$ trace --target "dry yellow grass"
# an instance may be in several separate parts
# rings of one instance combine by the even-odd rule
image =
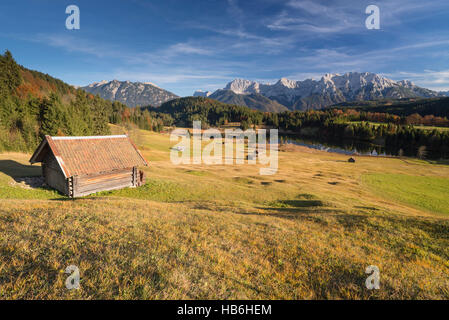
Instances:
[[[12,160],[25,165],[29,154],[0,154],[0,299],[55,299],[75,298],[90,299],[327,299],[402,299],[449,299],[449,221],[446,216],[384,196],[363,182],[363,175],[383,173],[449,178],[449,167],[421,161],[362,157],[354,164],[346,163],[348,157],[291,146],[280,152],[279,173],[273,176],[258,176],[258,167],[249,165],[221,166],[192,165],[174,166],[169,161],[169,135],[139,132],[138,143],[151,165],[147,170],[149,184],[142,188],[109,192],[72,202],[45,190],[27,191],[8,186],[12,174],[2,166],[2,160]],[[68,291],[63,283],[67,277],[62,271],[70,264],[78,265],[81,273],[81,290]],[[370,291],[365,288],[365,268],[370,265],[379,266],[381,274],[381,290]],[[17,166],[21,174],[39,174],[39,169]]]

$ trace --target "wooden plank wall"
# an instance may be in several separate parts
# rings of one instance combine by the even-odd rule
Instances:
[[[80,197],[88,195],[94,193],[102,191],[106,191],[135,186],[134,181],[133,169],[126,169],[102,174],[74,177],[73,182],[74,197]]]
[[[64,194],[69,195],[67,181],[64,176],[56,160],[53,155],[49,153],[44,160],[42,166],[43,175],[45,179],[46,184]]]

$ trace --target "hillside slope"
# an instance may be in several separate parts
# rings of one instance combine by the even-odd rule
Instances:
[[[113,109],[113,103],[94,96],[80,89],[76,89],[62,81],[37,71],[30,70],[17,64],[10,52],[6,51],[4,55],[0,55],[0,151],[31,151],[36,147],[44,135],[99,135],[109,133],[108,122]]]

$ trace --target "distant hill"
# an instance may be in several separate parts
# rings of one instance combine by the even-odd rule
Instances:
[[[173,99],[178,98],[178,96],[153,84],[148,82],[144,83],[138,82],[122,81],[114,80],[112,81],[104,81],[96,83],[83,87],[81,89],[93,94],[98,94],[101,98],[112,101],[118,101],[130,107],[143,106],[152,106],[157,107],[166,102]]]
[[[185,97],[181,98],[175,99],[165,103],[158,108],[146,108],[151,111],[159,113],[165,113],[170,115],[178,126],[187,126],[191,127],[194,120],[199,120],[208,125],[219,126],[231,122],[235,122],[262,123],[263,117],[263,113],[259,111],[251,109],[245,106],[227,104],[210,98],[202,97]]]
[[[296,81],[283,78],[273,84],[266,84],[243,79],[237,79],[227,84],[224,90],[231,91],[237,95],[261,95],[286,107],[290,110],[301,110],[322,109],[338,103],[356,101],[373,100],[389,98],[393,99],[414,98],[428,98],[442,96],[437,92],[417,86],[411,82],[406,80],[400,81],[395,81],[373,73],[367,73],[350,72],[343,74],[326,74],[319,80],[308,79],[303,81]],[[209,96],[214,97],[222,102],[237,101],[245,101],[245,98],[234,97],[232,101],[229,94],[223,94],[220,90]],[[260,101],[260,99],[255,99],[250,107],[261,110],[265,109],[267,101]]]
[[[361,111],[387,113],[403,116],[407,116],[416,113],[422,116],[431,115],[449,118],[449,97],[445,97],[441,98],[419,99],[388,100],[355,102],[346,102],[332,106],[332,108],[342,108],[353,109]]]
[[[244,109],[249,111],[247,112],[255,112],[245,106],[233,105],[221,102],[211,98],[203,97],[184,97],[171,100],[163,104],[157,108],[148,108],[151,110],[164,113],[169,113],[173,114],[182,112],[183,113],[196,113],[192,110],[200,111],[201,110],[218,110],[217,111],[224,109],[239,108]]]
[[[230,90],[218,90],[208,97],[228,104],[246,106],[252,109],[268,112],[277,112],[288,111],[288,108],[284,106],[277,102],[263,96],[263,95],[255,93],[251,94],[237,94]]]

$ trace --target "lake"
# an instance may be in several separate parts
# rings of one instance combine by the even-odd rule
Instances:
[[[434,149],[427,147],[420,151],[418,151],[418,147],[409,145],[405,145],[400,147],[394,146],[387,146],[382,142],[377,144],[372,142],[366,141],[346,139],[342,140],[333,139],[303,137],[296,135],[280,135],[281,142],[293,144],[319,150],[349,155],[364,155],[373,156],[394,157],[398,156],[415,157],[415,159],[419,153],[424,158],[436,160],[444,159],[448,159],[448,152],[440,148]]]
[[[285,143],[293,144],[313,149],[329,152],[342,154],[349,155],[358,155],[381,156],[397,156],[397,153],[389,152],[383,146],[368,142],[355,140],[331,141],[324,141],[319,139],[303,138],[295,136],[282,136]]]

